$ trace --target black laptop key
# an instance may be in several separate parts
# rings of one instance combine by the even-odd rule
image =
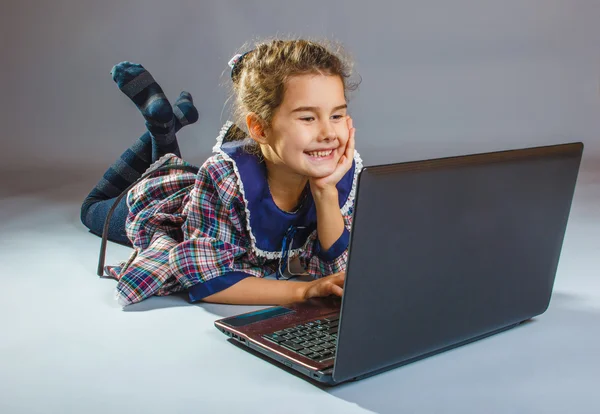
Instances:
[[[316,361],[321,361],[332,358],[335,354],[335,345],[337,329],[337,322],[332,323],[327,320],[317,320],[315,321],[306,323],[306,324],[280,330],[274,333],[263,335],[263,337],[275,342],[284,347],[306,357]]]
[[[321,359],[328,359],[334,357],[334,353],[329,351],[325,351],[320,353],[321,357]]]
[[[290,341],[284,341],[279,344],[294,351],[297,351],[303,349],[304,347],[300,345]]]
[[[325,320],[323,321],[330,322],[339,321],[339,314],[338,316],[334,316],[322,319]]]
[[[284,341],[287,339],[282,336],[275,333],[272,334],[262,335],[266,338],[272,341],[279,343]]]

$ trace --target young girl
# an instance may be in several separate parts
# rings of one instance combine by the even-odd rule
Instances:
[[[347,113],[346,92],[352,87],[348,83],[350,68],[339,55],[319,43],[303,40],[262,42],[244,55],[236,55],[230,62],[239,123],[226,122],[217,139],[213,155],[200,168],[197,174],[175,170],[157,173],[137,184],[116,208],[109,232],[109,240],[132,245],[135,250],[127,262],[107,269],[108,274],[118,280],[117,299],[124,306],[149,297],[187,290],[191,300],[235,304],[284,304],[316,297],[342,294],[356,182],[362,164],[354,145],[355,130]],[[165,166],[189,166],[181,157],[175,136],[178,129],[197,120],[198,116],[190,95],[184,91],[172,108],[156,82],[142,66],[124,62],[113,68],[113,78],[123,92],[133,100],[145,117],[148,132],[113,165],[83,203],[81,215],[83,223],[94,233],[101,235],[107,212],[115,201],[115,197],[147,170]],[[282,280],[300,274],[312,275],[313,280],[306,282]],[[294,265],[303,268],[301,272],[290,268]]]

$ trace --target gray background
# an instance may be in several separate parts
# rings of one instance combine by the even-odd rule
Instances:
[[[122,59],[143,63],[161,84],[172,101],[184,88],[193,94],[201,114],[200,122],[179,134],[184,157],[199,164],[207,157],[222,123],[228,117],[223,105],[228,94],[227,61],[245,42],[255,37],[289,34],[334,38],[342,42],[354,57],[363,82],[350,103],[357,128],[357,146],[368,164],[580,140],[586,143],[584,168],[600,153],[600,0],[522,0],[326,1],[316,0],[288,1],[92,0],[25,0],[4,4],[1,16],[1,137],[10,150],[0,152],[0,165],[11,170],[33,165],[71,170],[91,169],[101,171],[145,130],[142,117],[111,80],[109,70]]]
[[[600,219],[600,0],[424,0],[408,2],[346,1],[155,1],[4,1],[0,13],[0,139],[0,321],[0,413],[160,413],[219,412],[310,413],[586,413],[600,413],[600,279]],[[227,61],[248,38],[281,33],[333,37],[343,42],[356,59],[363,82],[350,104],[357,130],[357,146],[368,164],[580,140],[587,144],[561,256],[551,306],[545,314],[522,327],[359,382],[322,390],[229,344],[212,325],[216,319],[252,308],[187,302],[183,296],[155,297],[122,310],[113,299],[116,282],[95,276],[99,242],[79,221],[80,202],[108,164],[144,131],[142,116],[110,80],[110,67],[122,60],[138,61],[149,68],[173,100],[182,88],[194,93],[202,122],[182,131],[181,142],[185,157],[197,164],[206,159],[223,120]],[[126,261],[131,249],[110,243],[106,263]]]

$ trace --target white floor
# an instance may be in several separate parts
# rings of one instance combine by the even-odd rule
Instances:
[[[250,308],[207,304],[189,305],[183,297],[153,298],[123,311],[112,298],[116,282],[95,277],[99,239],[88,233],[79,222],[79,203],[95,180],[70,174],[4,175],[0,189],[0,327],[0,413],[93,413],[116,412],[173,413],[183,412],[341,413],[422,413],[445,412],[476,413],[599,413],[600,407],[600,173],[581,172],[564,245],[551,306],[545,314],[525,326],[359,382],[323,390],[233,346],[211,325],[215,319]],[[110,243],[107,262],[112,263],[127,258],[129,249]],[[65,182],[61,186],[51,184],[57,177]]]

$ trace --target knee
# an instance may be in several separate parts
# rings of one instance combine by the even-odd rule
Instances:
[[[83,202],[81,206],[80,215],[80,219],[82,223],[83,224],[89,229],[90,229],[89,216],[88,214],[90,209],[97,201],[89,197],[87,197]]]

